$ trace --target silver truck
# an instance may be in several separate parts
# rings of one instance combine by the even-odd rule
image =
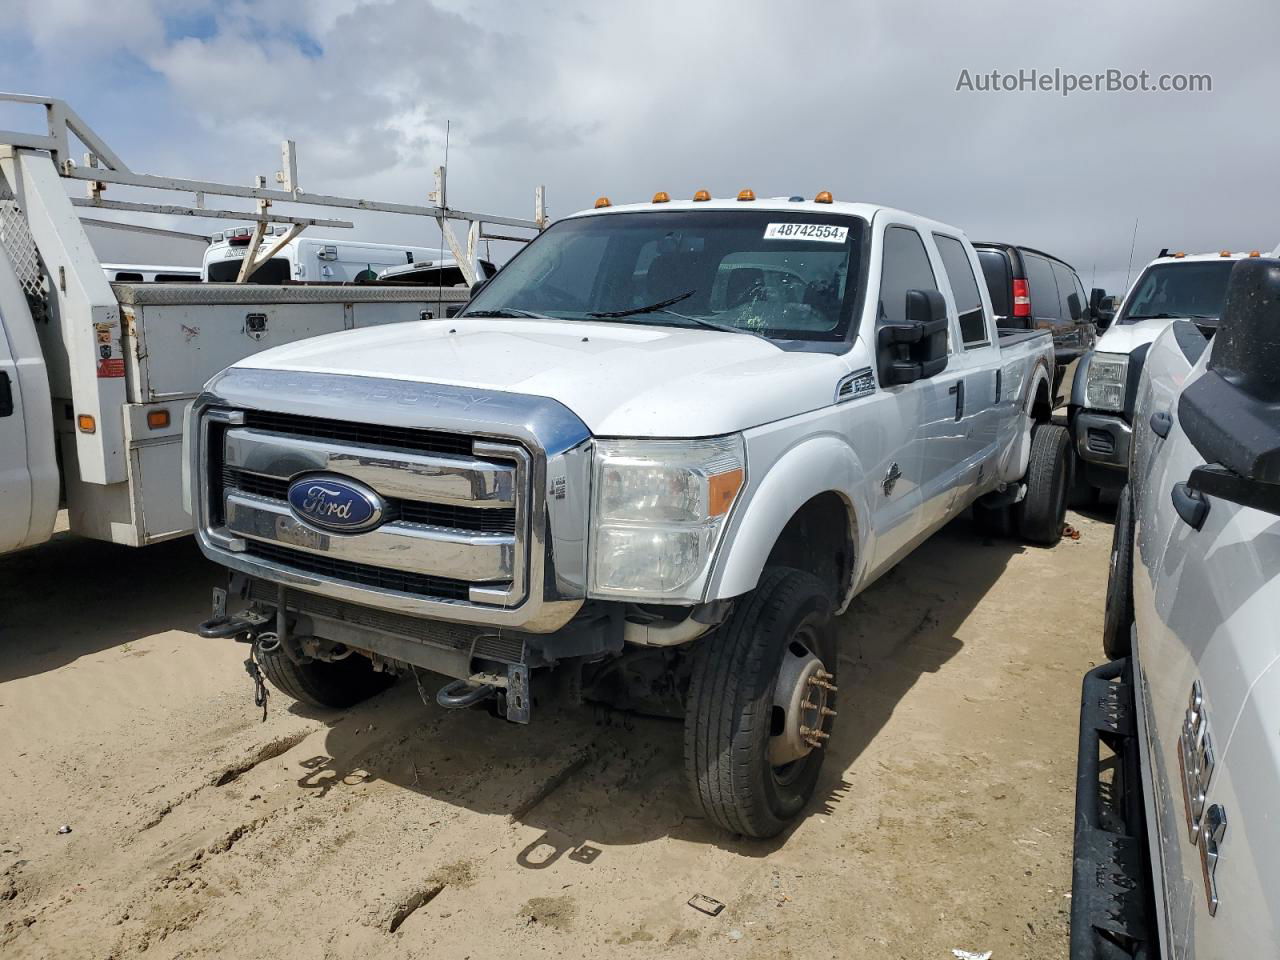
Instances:
[[[1152,342],[1136,389],[1131,467],[1117,510],[1102,644],[1112,660],[1089,673],[1083,686],[1070,950],[1073,960],[1116,957],[1212,958],[1276,956],[1280,937],[1280,827],[1273,805],[1280,793],[1280,638],[1275,628],[1280,609],[1280,259],[1245,258],[1234,264],[1216,332],[1188,320],[1175,321]]]
[[[1054,348],[1047,332],[998,334],[975,251],[958,229],[905,212],[818,196],[762,199],[745,190],[738,198],[677,201],[660,192],[651,203],[597,207],[553,224],[483,285],[458,318],[325,337],[245,358],[212,380],[193,408],[188,429],[198,540],[206,555],[234,572],[202,634],[252,640],[251,666],[289,696],[323,706],[345,706],[404,674],[424,690],[432,672],[447,678],[434,697],[445,708],[480,705],[522,723],[558,675],[563,695],[684,718],[688,781],[705,815],[733,833],[771,837],[797,816],[813,792],[836,710],[837,652],[830,618],[915,546],[972,504],[985,524],[1050,546],[1061,538],[1068,477],[1067,431],[1050,422]]]

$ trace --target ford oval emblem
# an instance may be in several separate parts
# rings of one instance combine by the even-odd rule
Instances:
[[[386,504],[375,491],[355,481],[331,475],[310,475],[294,481],[288,488],[288,502],[295,515],[318,528],[344,533],[357,533],[372,529],[382,521]]]

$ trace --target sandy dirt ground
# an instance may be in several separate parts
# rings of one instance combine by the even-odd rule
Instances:
[[[1074,767],[1080,680],[1098,657],[1110,530],[1108,518],[1069,516],[1083,536],[1048,550],[977,538],[968,519],[960,519],[860,597],[837,625],[842,641],[840,712],[817,799],[791,833],[766,844],[723,835],[695,814],[683,784],[678,723],[592,711],[539,711],[528,728],[424,704],[406,682],[351,711],[321,714],[272,696],[265,723],[252,701],[243,645],[197,639],[189,630],[207,614],[209,589],[222,579],[187,540],[136,551],[64,537],[0,563],[0,957],[18,958],[442,958],[535,957],[952,958],[952,948],[993,952],[993,960],[1067,956]],[[726,904],[714,918],[686,904],[695,893]]]

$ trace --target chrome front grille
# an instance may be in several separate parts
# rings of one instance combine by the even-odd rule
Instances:
[[[527,504],[530,494],[530,454],[519,445],[436,431],[388,427],[254,411],[235,416],[209,440],[219,455],[210,458],[212,495],[217,523],[241,553],[296,572],[329,578],[352,586],[434,600],[511,607],[527,596]],[[296,516],[286,497],[292,480],[311,474],[338,475],[358,480],[377,492],[387,504],[383,522],[371,531],[347,534],[323,531]]]
[[[188,462],[197,540],[207,556],[230,569],[260,580],[369,611],[502,630],[549,633],[566,624],[584,604],[592,451],[590,431],[577,416],[553,399],[501,391],[342,374],[231,367],[213,379],[189,412]],[[383,501],[378,526],[363,533],[330,533],[302,520],[288,504],[288,487],[295,479],[312,474],[333,474],[369,488]]]

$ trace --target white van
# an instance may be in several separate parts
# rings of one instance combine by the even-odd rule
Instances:
[[[167,283],[190,282],[201,282],[202,271],[196,267],[167,265],[120,263],[103,263],[102,267],[108,281],[133,283],[152,282]]]
[[[352,282],[370,270],[374,276],[392,267],[437,262],[445,259],[438,248],[306,237],[293,239],[254,273],[249,282],[261,284],[277,284],[293,281],[316,282]],[[249,228],[238,228],[213,235],[204,256],[201,278],[211,282],[235,282],[253,233]],[[285,224],[268,229],[263,241],[264,249],[274,245],[274,239],[289,230]]]

